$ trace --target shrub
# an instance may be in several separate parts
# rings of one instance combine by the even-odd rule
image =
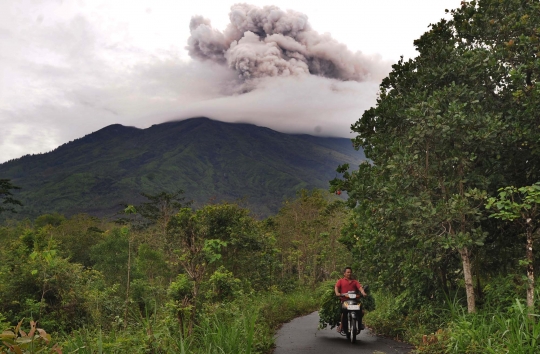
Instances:
[[[220,266],[210,277],[208,281],[204,285],[204,290],[206,290],[205,296],[207,300],[214,301],[230,301],[242,293],[241,289],[242,283],[239,279],[235,278],[233,273],[229,271],[222,266]]]
[[[43,328],[37,328],[35,321],[30,321],[30,331],[27,333],[22,330],[23,319],[15,327],[4,331],[0,335],[0,353],[16,353],[23,354],[46,353],[55,353],[62,354],[61,348],[56,344],[50,346],[51,337]]]

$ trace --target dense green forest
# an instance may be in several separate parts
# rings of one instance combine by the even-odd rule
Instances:
[[[358,134],[354,145],[363,148],[370,162],[352,167],[344,165],[337,169],[344,176],[331,181],[331,192],[347,191],[347,203],[335,201],[322,191],[303,191],[282,206],[277,215],[258,221],[247,209],[227,203],[190,207],[181,193],[146,194],[143,204],[127,206],[115,224],[81,214],[66,218],[58,214],[44,214],[33,220],[6,222],[0,227],[0,323],[7,329],[23,318],[38,320],[38,326],[47,330],[66,352],[96,353],[132,352],[249,353],[270,351],[274,326],[292,317],[314,309],[342,266],[351,263],[362,283],[369,283],[376,301],[376,309],[366,315],[366,323],[374,331],[414,343],[419,353],[538,353],[540,349],[540,327],[538,305],[538,257],[535,253],[540,227],[540,2],[536,0],[482,0],[465,2],[414,42],[420,55],[413,59],[399,61],[381,85],[376,107],[370,108],[352,128]],[[18,209],[15,186],[2,179],[3,214]],[[303,287],[314,289],[312,297],[298,294]],[[32,332],[44,346],[44,332]],[[29,330],[33,324],[22,322]]]
[[[205,118],[193,118],[181,121],[158,124],[142,129],[114,124],[63,145],[48,153],[25,156],[0,164],[0,177],[11,181],[21,188],[17,198],[26,205],[16,216],[20,218],[35,218],[42,214],[57,212],[69,216],[80,213],[85,213],[102,218],[113,217],[119,203],[138,204],[144,200],[139,193],[158,193],[182,188],[197,208],[213,200],[237,201],[242,198],[242,204],[261,218],[276,214],[285,198],[293,198],[299,189],[327,189],[329,180],[336,176],[336,166],[346,162],[357,166],[365,159],[362,152],[354,149],[349,139],[287,134],[250,124],[220,122]]]
[[[126,207],[114,223],[83,214],[67,218],[59,214],[44,214],[33,220],[5,222],[0,228],[0,323],[5,330],[24,318],[25,334],[15,339],[17,331],[5,332],[1,340],[17,340],[29,349],[28,338],[32,320],[37,322],[41,332],[33,331],[35,348],[47,348],[45,331],[54,335],[48,346],[51,351],[94,353],[169,353],[174,352],[199,353],[238,353],[267,352],[272,348],[274,328],[297,315],[315,310],[318,304],[315,295],[306,296],[301,290],[307,287],[313,290],[318,284],[335,276],[334,271],[351,261],[351,256],[339,241],[341,225],[347,212],[345,205],[327,192],[302,190],[296,198],[285,203],[277,215],[261,221],[251,216],[249,210],[232,203],[210,204],[198,209],[190,207],[181,193],[144,194],[146,201],[139,205]],[[5,206],[16,205],[14,185],[3,179]],[[59,346],[52,349],[53,342]]]

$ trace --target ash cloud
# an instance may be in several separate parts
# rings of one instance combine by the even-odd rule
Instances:
[[[210,21],[201,16],[192,17],[190,25],[190,36],[186,47],[191,57],[197,60],[207,60],[225,65],[236,72],[239,78],[247,82],[256,79],[271,77],[283,77],[309,75],[315,75],[345,81],[379,81],[389,72],[390,64],[381,60],[380,56],[371,56],[349,50],[346,45],[340,43],[327,34],[320,34],[311,27],[305,14],[290,10],[284,11],[275,6],[266,6],[262,8],[246,4],[234,4],[229,14],[230,23],[223,32],[212,27]]]
[[[230,12],[230,24],[222,31],[213,28],[208,20],[200,16],[183,20],[191,32],[186,53],[180,49],[186,44],[173,42],[170,47],[144,47],[132,38],[134,34],[123,22],[102,15],[102,6],[109,6],[110,2],[87,4],[84,8],[73,2],[44,2],[29,0],[0,1],[0,39],[4,50],[0,56],[0,65],[5,69],[0,78],[0,122],[0,163],[26,154],[50,151],[60,145],[114,123],[144,128],[167,121],[203,116],[223,121],[252,123],[287,133],[305,133],[323,136],[349,137],[351,124],[359,118],[364,110],[376,103],[376,95],[380,81],[390,71],[391,63],[383,61],[378,57],[351,52],[328,34],[320,34],[313,30],[306,15],[292,11],[283,11],[273,6],[261,8],[244,4],[234,5]],[[160,20],[154,19],[144,28],[153,28]],[[144,6],[139,10],[148,14]]]

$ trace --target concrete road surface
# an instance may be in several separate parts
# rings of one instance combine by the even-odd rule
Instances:
[[[298,318],[284,325],[278,332],[276,336],[276,347],[274,354],[306,353],[313,354],[326,354],[330,353],[345,354],[351,353],[360,354],[401,354],[410,353],[413,347],[404,343],[398,342],[385,338],[372,335],[368,329],[362,331],[357,337],[357,341],[354,345],[343,336],[336,332],[335,328],[331,330],[329,329],[317,330],[319,318],[317,311],[312,314]]]

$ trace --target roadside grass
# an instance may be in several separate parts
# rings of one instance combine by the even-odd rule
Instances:
[[[482,311],[476,314],[469,314],[463,309],[454,317],[449,325],[448,353],[502,353],[531,354],[540,352],[540,323],[538,314],[528,314],[526,306],[520,300],[516,300],[507,312],[492,312],[488,310]]]
[[[365,318],[366,325],[371,328],[374,332],[402,341],[408,342],[412,344],[420,343],[424,333],[433,333],[444,325],[444,319],[439,316],[440,312],[433,305],[426,303],[420,310],[408,311],[404,308],[405,301],[399,297],[392,296],[387,293],[378,291],[373,293],[376,305],[376,310],[366,313]]]
[[[237,354],[270,353],[274,345],[274,333],[280,325],[296,317],[315,311],[319,303],[314,291],[308,290],[299,290],[288,294],[279,293],[255,294],[237,299],[229,303],[215,304],[205,308],[191,336],[185,336],[186,331],[179,328],[175,320],[164,314],[155,313],[142,317],[133,316],[127,328],[118,328],[105,332],[98,328],[83,328],[63,336],[61,343],[64,353],[98,354],[105,353],[179,353],[212,354],[216,353]]]
[[[527,308],[521,300],[516,299],[506,308],[484,306],[477,313],[469,314],[466,308],[456,300],[448,301],[447,307],[437,309],[426,305],[419,311],[407,313],[400,308],[400,299],[386,294],[376,293],[377,309],[365,315],[365,322],[374,332],[416,345],[416,353],[431,354],[445,353],[488,354],[510,353],[515,354],[527,354],[540,353],[540,314],[528,314]]]

